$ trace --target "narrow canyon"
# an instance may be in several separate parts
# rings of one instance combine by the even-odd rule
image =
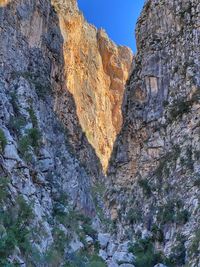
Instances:
[[[76,0],[1,0],[0,5],[0,266],[5,267],[21,266],[28,267],[200,267],[200,95],[200,4],[198,0],[146,0],[136,26],[137,52],[134,56],[128,47],[115,45],[103,29],[98,29],[88,23],[80,11]]]

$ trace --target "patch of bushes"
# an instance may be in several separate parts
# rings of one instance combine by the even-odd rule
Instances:
[[[32,107],[29,109],[28,110],[29,114],[33,127],[34,128],[38,128],[38,123],[37,118],[34,111]]]
[[[44,78],[40,76],[42,75],[40,73],[36,73],[25,71],[27,72],[13,72],[13,77],[16,78],[21,76],[22,77],[28,81],[32,84],[34,85],[35,89],[39,99],[45,100],[46,96],[51,95],[52,93],[52,88],[50,83],[51,82],[46,79],[44,82]]]
[[[138,180],[138,185],[142,188],[143,192],[146,197],[150,197],[152,193],[151,189],[151,185],[150,187],[148,180],[142,179],[140,180]]]
[[[187,101],[183,100],[180,99],[180,100],[175,101],[173,105],[169,107],[169,120],[172,122],[176,120],[177,119],[181,118],[182,116],[190,111],[191,105],[192,104],[191,101]]]
[[[74,253],[68,256],[69,259],[68,260],[65,264],[64,267],[106,267],[106,265],[105,263],[98,255],[94,254],[92,255],[90,254],[86,251],[83,250],[78,253]]]
[[[197,229],[195,233],[195,235],[193,239],[189,248],[189,255],[195,258],[197,258],[200,254],[200,249],[199,251],[200,243],[200,229]]]
[[[176,246],[173,247],[171,251],[170,255],[167,259],[166,258],[164,263],[168,266],[181,266],[185,265],[186,251],[185,245],[185,241],[186,241],[184,236],[180,235],[178,235],[177,238],[177,242]]]
[[[18,116],[20,113],[19,107],[17,101],[17,95],[15,91],[13,94],[13,92],[9,95],[11,96],[11,100],[10,101],[12,105],[15,116]]]
[[[164,206],[160,207],[157,217],[158,221],[162,224],[173,223],[179,224],[179,225],[187,223],[189,219],[190,215],[189,211],[185,209],[182,209],[182,203],[177,200],[172,200],[165,204]]]
[[[111,220],[105,216],[102,206],[102,202],[101,198],[105,195],[106,191],[105,185],[101,183],[97,183],[93,186],[92,191],[92,195],[94,202],[96,210],[96,211],[101,222],[105,227],[108,231],[112,231],[113,229],[113,225]]]
[[[58,227],[54,227],[53,231],[53,235],[54,241],[51,247],[44,256],[43,262],[50,264],[47,266],[60,266],[61,262],[62,263],[65,251],[66,246],[69,244],[70,240],[69,236],[67,236],[65,232]]]
[[[38,150],[40,145],[40,141],[41,135],[38,129],[36,128],[32,128],[26,131],[26,135],[22,137],[19,141],[19,150],[23,157],[25,159],[29,162],[31,160],[30,147],[32,147],[34,149],[35,153],[38,153]]]
[[[154,224],[151,229],[152,235],[152,237],[153,241],[157,241],[161,243],[164,241],[164,236],[163,232],[161,228]]]
[[[186,224],[188,221],[190,217],[190,214],[188,210],[184,209],[185,210],[178,211],[175,216],[175,222],[180,225],[182,224]]]
[[[7,144],[7,140],[5,135],[2,129],[0,129],[0,153],[4,152],[5,147]]]
[[[180,155],[180,147],[177,145],[176,145],[171,149],[173,150],[169,152],[161,158],[159,164],[154,173],[155,173],[156,176],[161,180],[163,176],[168,177],[170,173],[170,170],[171,168],[176,166],[176,162],[178,158]]]
[[[200,177],[197,177],[194,182],[194,186],[195,186],[199,188],[200,188]]]
[[[186,154],[185,152],[185,157],[183,157],[181,158],[181,162],[182,166],[183,166],[192,171],[194,170],[194,164],[192,156],[193,156],[192,149],[191,147],[187,147]]]
[[[161,253],[155,251],[155,249],[152,241],[149,237],[148,239],[139,239],[136,243],[129,247],[129,252],[131,252],[135,255],[136,259],[135,264],[136,267],[151,267],[159,263],[161,263],[163,262],[163,258]]]
[[[15,133],[19,136],[22,128],[26,125],[26,121],[24,117],[22,116],[14,117],[13,115],[10,119],[9,124],[8,126],[11,131]]]
[[[127,220],[128,220],[130,224],[133,224],[141,222],[142,218],[142,211],[138,206],[134,206],[136,207],[130,209],[127,214],[126,219]]]
[[[1,177],[0,180],[0,208],[1,208],[5,199],[7,198],[8,194],[8,185],[9,181],[7,177]]]
[[[32,253],[32,246],[30,242],[31,235],[31,231],[29,228],[30,222],[33,217],[32,209],[25,201],[20,195],[16,200],[16,205],[11,207],[7,210],[3,209],[1,210],[0,223],[1,227],[0,232],[0,266],[8,266],[3,264],[8,263],[8,259],[14,251],[17,246],[23,255],[28,260]],[[6,201],[7,194],[3,200]],[[2,206],[2,200],[1,203]],[[5,190],[6,192],[6,187]]]
[[[51,85],[47,83],[45,84],[42,83],[38,81],[34,81],[34,82],[32,81],[34,84],[36,92],[39,98],[43,100],[48,96],[52,94],[52,90]]]

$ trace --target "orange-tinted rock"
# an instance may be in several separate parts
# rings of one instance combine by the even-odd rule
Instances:
[[[66,84],[68,89],[73,95],[76,104],[77,112],[82,128],[91,144],[95,148],[96,152],[102,163],[104,170],[106,170],[112,149],[116,136],[120,129],[122,124],[121,107],[125,83],[128,77],[132,61],[132,53],[130,49],[126,47],[116,46],[108,37],[104,30],[98,30],[93,26],[85,21],[83,16],[79,11],[75,0],[70,0],[63,3],[55,1],[55,7],[59,15],[60,19],[61,30],[64,38],[64,50],[65,64]]]
[[[11,0],[0,0],[0,7],[3,7],[7,5],[10,1]]]

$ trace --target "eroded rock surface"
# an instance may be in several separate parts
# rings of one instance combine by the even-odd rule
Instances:
[[[183,1],[175,0],[154,1],[148,0],[138,21],[136,33],[138,53],[135,58],[134,69],[128,84],[123,107],[124,124],[115,144],[109,171],[110,190],[107,195],[112,218],[118,221],[118,236],[134,237],[138,236],[144,239],[152,238],[153,244],[158,251],[162,251],[170,259],[174,262],[174,266],[181,266],[187,263],[190,266],[199,266],[199,224],[199,187],[198,183],[200,175],[199,161],[200,141],[200,48],[200,6],[199,1]]]
[[[132,53],[129,48],[115,45],[108,37],[104,30],[98,30],[92,25],[88,23],[78,9],[76,1],[53,1],[55,8],[59,14],[61,31],[64,38],[64,46],[63,50],[65,61],[65,66],[66,84],[68,89],[72,94],[76,103],[77,113],[82,128],[97,154],[100,159],[104,169],[106,171],[108,163],[116,136],[120,130],[122,122],[121,107],[125,85],[129,74],[132,63]]]

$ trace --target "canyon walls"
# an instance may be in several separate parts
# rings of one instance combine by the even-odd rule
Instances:
[[[137,55],[133,57],[129,48],[114,45],[103,29],[99,30],[87,23],[79,10],[75,0],[17,0],[15,1],[0,1],[0,210],[0,266],[32,266],[51,267],[64,266],[89,267],[93,266],[126,267],[198,267],[200,263],[199,199],[200,181],[200,23],[200,5],[198,0],[147,0],[137,24],[136,34],[137,40]],[[103,174],[108,166],[107,177]]]
[[[64,75],[65,64],[63,52],[64,41],[60,30],[59,19],[50,1],[46,0],[40,1],[26,1],[16,0],[0,9],[0,203],[1,215],[0,222],[1,228],[0,233],[1,237],[0,266],[7,266],[14,263],[23,266],[58,266],[63,262],[64,248],[68,247],[68,253],[78,243],[78,233],[85,235],[84,231],[79,229],[79,225],[87,218],[88,228],[90,220],[87,216],[95,216],[95,207],[91,190],[93,181],[102,176],[101,164],[82,130],[77,116],[75,103],[72,96],[66,87]],[[63,242],[59,243],[61,235]]]
[[[124,123],[115,143],[108,174],[108,185],[110,189],[106,194],[108,206],[111,210],[111,216],[118,226],[117,234],[119,238],[135,239],[141,246],[141,238],[148,240],[158,252],[164,253],[168,258],[162,261],[168,266],[199,266],[199,212],[200,146],[200,27],[200,5],[198,0],[187,1],[171,0],[157,1],[148,0],[145,5],[137,24],[136,34],[138,51],[134,61],[133,71],[128,84],[123,105],[123,113]]]

